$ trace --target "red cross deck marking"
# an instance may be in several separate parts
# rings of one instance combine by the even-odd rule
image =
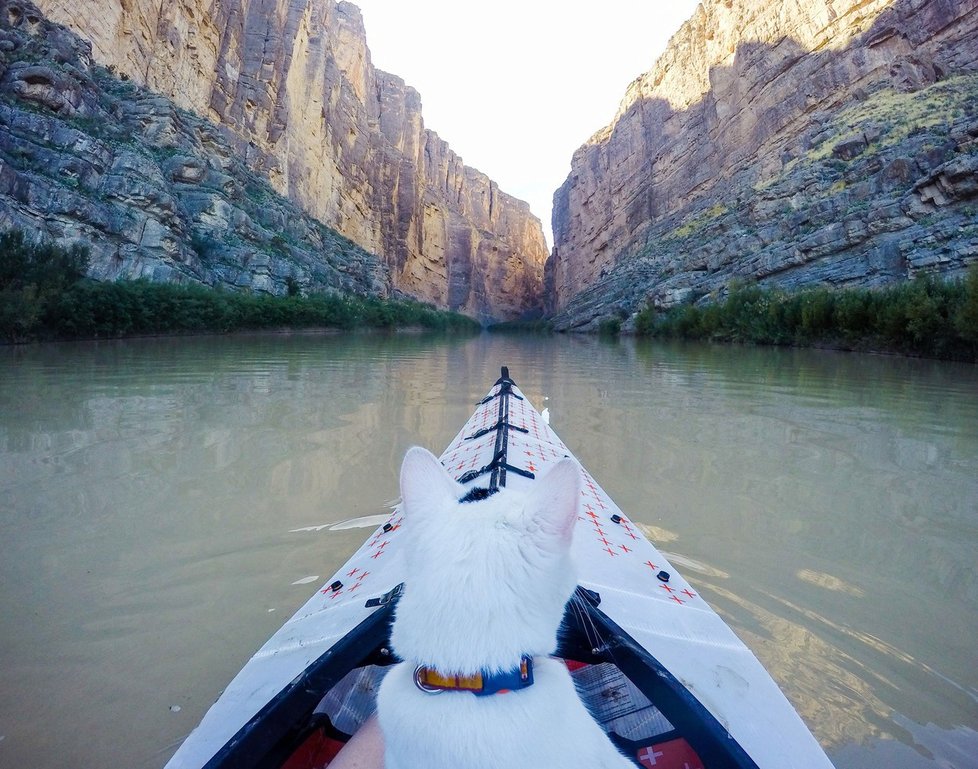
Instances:
[[[696,597],[696,594],[687,589],[685,589],[681,591],[681,592],[687,595],[689,598]]]
[[[663,751],[655,751],[650,747],[639,752],[638,757],[643,766],[656,766],[657,762],[657,759],[663,755]]]
[[[636,755],[642,766],[652,769],[702,769],[703,762],[688,743],[682,737],[651,746],[641,748]]]

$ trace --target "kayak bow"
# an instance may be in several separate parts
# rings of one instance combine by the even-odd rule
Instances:
[[[638,766],[683,769],[727,767],[770,769],[813,769],[832,766],[814,737],[755,656],[583,468],[583,489],[572,551],[581,576],[577,590],[567,608],[556,656],[564,660],[586,705],[614,742]],[[390,622],[402,585],[399,548],[402,519],[397,508],[336,574],[251,658],[167,764],[167,769],[234,767],[272,769],[324,768],[374,710],[377,687],[395,658],[388,648]],[[475,500],[502,487],[523,488],[555,461],[572,454],[503,369],[502,374],[439,459]]]

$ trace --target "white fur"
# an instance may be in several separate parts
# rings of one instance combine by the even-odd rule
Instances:
[[[615,749],[580,701],[564,664],[547,656],[553,652],[564,608],[576,585],[570,550],[580,493],[580,469],[572,459],[561,460],[524,495],[504,489],[481,502],[458,503],[465,491],[427,450],[415,448],[407,453],[401,470],[406,566],[405,590],[398,603],[392,634],[393,649],[403,661],[387,674],[379,692],[378,714],[386,745],[385,769],[626,769],[635,766]],[[413,683],[413,671],[419,665],[429,666],[443,673],[469,675],[482,669],[510,671],[524,654],[534,657],[534,685],[516,692],[479,697],[467,692],[422,693]]]

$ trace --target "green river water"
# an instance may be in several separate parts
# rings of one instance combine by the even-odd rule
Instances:
[[[978,366],[830,352],[604,341],[591,338],[482,336],[452,339],[403,334],[206,337],[0,348],[0,769],[100,769],[160,767],[246,660],[357,548],[370,530],[322,525],[384,513],[397,497],[397,473],[404,450],[416,443],[441,453],[505,366],[537,409],[550,408],[552,426],[590,472],[754,651],[781,686],[839,768],[976,769],[978,753]]]

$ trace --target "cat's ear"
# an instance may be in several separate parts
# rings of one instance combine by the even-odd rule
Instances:
[[[577,462],[569,458],[563,458],[535,482],[526,500],[524,511],[528,527],[528,532],[545,550],[556,551],[567,550],[570,546],[578,514],[581,485],[581,469]]]
[[[430,514],[457,502],[462,493],[461,487],[448,473],[437,458],[429,451],[420,447],[412,447],[406,454],[402,464],[400,476],[400,487],[404,510],[410,514]]]

